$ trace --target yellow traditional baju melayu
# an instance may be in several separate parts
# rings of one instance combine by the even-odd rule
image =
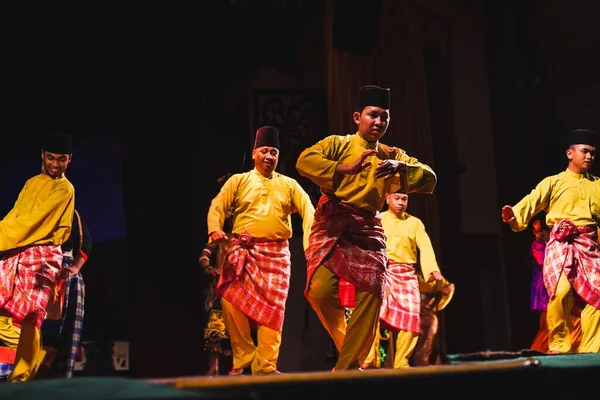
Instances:
[[[326,137],[302,152],[297,161],[296,167],[300,174],[320,186],[323,197],[317,208],[307,256],[308,261],[306,297],[334,341],[340,353],[335,370],[358,368],[368,352],[365,343],[372,343],[377,325],[383,275],[387,266],[387,257],[385,249],[385,238],[382,231],[379,212],[383,207],[386,195],[401,189],[406,192],[432,193],[438,179],[430,167],[407,155],[404,150],[377,142],[367,142],[358,133],[350,135],[334,135]],[[338,290],[340,277],[356,286],[356,301],[348,326],[345,319],[344,308],[340,303]],[[337,164],[352,164],[367,150],[377,149],[377,155],[367,158],[364,162],[371,162],[371,166],[357,174],[347,175],[336,173]],[[375,177],[376,169],[380,161],[390,159],[407,163],[402,172],[390,178],[380,179]],[[344,207],[336,207],[334,203],[341,203]],[[360,219],[360,225],[351,223]],[[346,213],[355,214],[355,218]]]
[[[40,329],[49,297],[58,277],[62,261],[62,252],[60,246],[69,238],[74,210],[74,187],[64,175],[58,178],[53,178],[43,173],[29,179],[22,189],[13,207],[0,223],[0,288],[0,337],[7,346],[17,350],[13,371],[8,381],[21,381],[30,379],[36,372],[44,356],[44,352],[41,347],[41,336]]]

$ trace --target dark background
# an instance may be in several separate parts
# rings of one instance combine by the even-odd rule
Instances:
[[[87,285],[85,339],[103,343],[114,339],[131,341],[131,376],[171,376],[203,373],[206,369],[203,350],[203,279],[196,260],[206,238],[206,210],[218,187],[215,179],[224,173],[250,169],[249,144],[260,116],[255,115],[258,92],[310,93],[317,137],[328,135],[325,99],[328,87],[324,31],[325,1],[231,1],[191,5],[52,7],[5,10],[0,18],[1,69],[0,93],[2,145],[0,213],[8,212],[25,180],[39,171],[38,136],[49,130],[63,130],[75,135],[75,154],[67,174],[76,187],[76,205],[89,225],[95,243],[83,273]],[[565,169],[564,137],[567,130],[579,127],[598,129],[598,34],[595,28],[598,5],[593,1],[404,1],[407,9],[425,9],[456,32],[466,17],[477,22],[473,36],[447,37],[448,48],[423,47],[436,161],[443,166],[448,143],[462,140],[469,153],[483,151],[462,134],[457,109],[464,114],[482,115],[489,125],[475,128],[492,136],[491,156],[485,159],[495,176],[459,186],[463,168],[478,169],[469,160],[473,154],[463,154],[466,165],[439,170],[440,265],[446,277],[457,284],[457,295],[442,316],[444,346],[447,353],[526,349],[535,333],[538,317],[529,311],[529,231],[516,234],[500,223],[500,207],[515,203],[542,178]],[[295,260],[280,366],[285,371],[329,368],[326,356],[328,341],[302,295],[304,275],[298,236],[291,242]],[[496,195],[493,220],[498,222],[491,231],[474,232],[464,229],[466,197],[474,202],[492,184]],[[367,7],[349,26],[338,26],[336,45],[345,51],[365,51],[359,31],[378,2],[348,1],[348,7]],[[456,60],[458,51],[482,54],[481,64],[468,66],[483,80],[459,71],[467,65]],[[468,102],[474,89],[486,94],[486,104]],[[286,159],[278,169],[293,174],[294,159]],[[294,152],[303,144],[289,141]],[[504,294],[493,297],[487,287]]]

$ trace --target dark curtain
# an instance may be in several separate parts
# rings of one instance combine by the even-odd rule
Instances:
[[[444,23],[437,10],[429,10],[416,1],[392,1],[382,0],[377,2],[357,0],[339,2],[335,0],[328,0],[325,35],[328,89],[329,128],[332,133],[352,133],[356,131],[351,116],[355,108],[359,88],[364,85],[373,84],[391,88],[391,124],[381,142],[404,149],[410,155],[435,168],[434,156],[423,54],[425,42],[443,37]],[[409,212],[423,220],[439,257],[441,252],[438,217],[437,194],[429,195],[414,194],[410,199]],[[345,5],[345,11],[341,11],[341,3]],[[353,19],[353,24],[346,22]]]

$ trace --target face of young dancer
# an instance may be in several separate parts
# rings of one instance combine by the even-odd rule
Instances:
[[[62,154],[52,153],[44,150],[41,152],[42,162],[42,173],[48,175],[52,178],[57,178],[62,176],[71,160],[71,154]]]
[[[566,152],[567,157],[569,160],[569,169],[576,173],[582,173],[588,171],[592,167],[595,157],[595,147],[585,144],[577,144],[569,147]]]
[[[366,142],[376,142],[384,135],[388,128],[390,120],[389,110],[380,107],[372,106],[367,106],[360,112],[353,112],[353,121],[358,125],[358,133]]]

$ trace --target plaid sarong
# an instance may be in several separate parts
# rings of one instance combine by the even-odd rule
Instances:
[[[63,288],[64,292],[64,296],[60,296],[64,301],[61,319],[57,321],[51,320],[45,320],[42,328],[42,332],[44,336],[44,341],[49,343],[58,350],[52,365],[50,374],[54,377],[72,378],[83,331],[84,315],[85,286],[81,273],[65,278]],[[67,268],[73,265],[73,256],[66,254],[63,259],[63,268]]]
[[[388,267],[384,275],[384,280],[382,302],[379,315],[382,328],[394,331],[402,330],[420,334],[420,296],[418,280],[415,271],[414,265],[397,263],[390,260]]]
[[[546,256],[544,262],[544,283],[551,299],[555,294],[558,282],[562,272],[564,272],[573,288],[583,300],[600,310],[600,250],[598,242],[597,229],[593,227],[577,227],[571,221],[564,219],[555,223],[551,231],[550,238],[546,246]]]
[[[307,280],[305,290],[305,296],[307,296],[313,274],[320,265],[324,265],[340,278],[367,292],[381,296],[383,275],[388,260],[386,250],[386,240],[381,223],[381,217],[378,212],[374,213],[344,204],[329,196],[322,195],[317,205],[306,254],[307,262]]]
[[[243,232],[231,241],[231,245],[224,261],[220,278],[217,287],[219,294],[252,320],[259,324],[281,332],[283,327],[285,306],[289,290],[291,259],[288,240],[273,241],[264,239],[254,238],[247,232]]]
[[[45,309],[60,271],[63,255],[60,247],[52,245],[30,246],[23,249],[4,252],[0,258],[0,305],[13,315],[13,319],[18,323],[25,321],[39,328],[42,326],[42,322],[45,316]]]
[[[66,290],[65,297],[65,301],[59,334],[59,348],[54,362],[56,366],[55,370],[59,377],[71,378],[72,377],[83,332],[84,314],[84,282],[81,274],[80,273],[67,277],[65,285]]]

